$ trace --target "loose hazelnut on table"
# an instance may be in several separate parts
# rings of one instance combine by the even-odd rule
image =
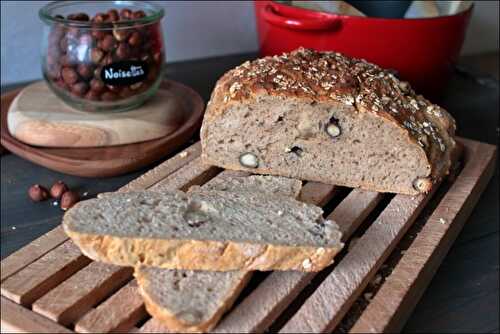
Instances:
[[[40,184],[35,184],[29,188],[28,194],[31,200],[35,202],[39,202],[48,199],[49,195],[47,189],[42,186],[38,185]]]
[[[62,210],[66,210],[70,208],[76,204],[80,199],[78,194],[75,192],[71,191],[67,191],[62,195],[61,199],[60,206]]]
[[[52,198],[59,199],[60,199],[64,192],[68,191],[68,187],[67,186],[64,182],[60,181],[57,181],[57,182],[53,184],[50,190],[50,194]]]

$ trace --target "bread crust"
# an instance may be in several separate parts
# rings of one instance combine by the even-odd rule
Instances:
[[[202,322],[194,324],[190,324],[182,321],[182,319],[168,311],[168,309],[162,307],[152,299],[151,295],[147,292],[149,283],[149,281],[141,271],[139,266],[134,271],[134,275],[138,282],[139,291],[145,303],[146,309],[150,315],[156,318],[171,330],[178,332],[208,332],[216,325],[224,313],[231,307],[243,288],[244,288],[252,276],[252,272],[245,272],[243,277],[232,290],[228,292],[227,298],[223,299],[223,303],[210,318]]]
[[[334,257],[342,247],[342,243],[335,247],[288,246],[282,245],[265,245],[227,241],[150,239],[121,237],[105,235],[86,234],[70,230],[64,225],[66,233],[77,245],[85,255],[94,260],[118,265],[129,266],[145,265],[168,269],[223,271],[240,270],[259,270],[263,271],[272,270],[293,270],[309,272],[321,270],[332,263]]]
[[[204,148],[210,125],[223,117],[231,117],[225,113],[233,104],[250,103],[264,95],[298,99],[307,102],[343,103],[353,107],[356,112],[372,113],[385,121],[393,123],[407,134],[406,139],[410,145],[415,145],[421,149],[422,156],[430,167],[430,186],[401,192],[412,195],[429,191],[432,185],[448,173],[451,162],[451,153],[456,145],[453,137],[455,132],[455,121],[445,110],[431,103],[421,95],[417,95],[410,87],[408,83],[399,80],[391,73],[363,60],[349,58],[339,53],[331,52],[318,52],[302,48],[279,56],[267,57],[250,62],[246,62],[223,75],[217,83],[208,104],[201,130],[202,158],[206,163],[217,165],[217,159],[206,154]],[[273,170],[264,168],[254,169],[247,169],[234,165],[234,169],[273,174]],[[391,189],[381,189],[375,184],[366,183],[363,188],[379,191],[391,191]],[[223,167],[232,169],[232,165]]]

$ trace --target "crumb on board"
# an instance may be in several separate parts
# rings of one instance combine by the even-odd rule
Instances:
[[[439,218],[439,223],[444,225],[445,223],[446,225],[446,220],[442,218]]]
[[[366,300],[368,301],[372,299],[373,297],[373,293],[367,292],[368,293],[364,293],[364,295],[363,295]]]
[[[179,156],[180,158],[184,158],[188,156],[188,152],[186,151],[184,151],[180,153]]]

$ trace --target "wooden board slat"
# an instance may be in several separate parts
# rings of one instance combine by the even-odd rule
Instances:
[[[316,182],[307,182],[302,188],[298,198],[301,201],[309,204],[313,204],[322,207],[328,203],[331,199],[336,191],[337,187]]]
[[[41,257],[68,239],[61,226],[59,226],[38,238],[26,246],[17,251],[0,262],[0,281],[3,281],[20,270]]]
[[[139,293],[136,280],[133,280],[125,286],[99,306],[88,313],[75,324],[75,328],[76,332],[89,333],[102,333],[122,331],[127,331],[135,324],[146,317],[147,315],[142,298]]]
[[[335,221],[338,225],[340,230],[344,236],[344,240],[350,237],[383,198],[383,194],[359,189],[353,189],[346,199],[339,204],[328,218]]]
[[[28,306],[77,271],[92,261],[80,253],[80,249],[72,243],[66,242],[61,245],[26,267],[22,270],[3,281],[1,287],[1,294],[17,303]]]
[[[354,246],[315,291],[292,318],[287,322],[280,331],[284,333],[295,332],[329,332],[333,329],[362,291],[379,267],[390,254],[403,235],[411,225],[432,195],[432,190],[430,194],[414,196],[396,195]]]
[[[200,156],[201,152],[201,145],[199,141],[195,143],[158,166],[132,181],[118,190],[119,192],[130,191],[149,188],[162,180],[167,176],[175,172],[187,164]]]
[[[70,330],[40,315],[34,313],[30,310],[2,296],[1,299],[1,311],[2,315],[1,320],[1,324],[2,332],[20,332],[43,333],[73,333]]]
[[[33,305],[32,310],[45,316],[63,325],[67,325],[78,319],[82,315],[86,313],[90,308],[105,297],[110,292],[123,284],[132,277],[132,269],[127,267],[123,267],[97,262],[93,262],[81,270],[38,300]]]
[[[495,167],[495,147],[490,145],[483,145],[482,149],[476,154],[474,159],[468,159],[461,173],[445,195],[431,216],[391,273],[352,328],[351,332],[360,333],[399,332],[413,310],[463,226],[492,175]],[[477,145],[468,144],[466,154],[471,155],[471,150],[477,150]]]
[[[219,173],[221,169],[217,167],[206,165],[201,162],[201,158],[198,157],[189,163],[183,168],[175,172],[154,185],[149,189],[154,190],[162,189],[163,190],[170,190],[179,189],[185,191],[194,185],[199,185],[204,183]]]
[[[141,333],[176,333],[174,332],[169,329],[159,321],[157,319],[151,318],[142,326],[138,332]]]
[[[238,332],[242,333],[261,332],[268,328],[272,323],[314,277],[317,273],[285,272],[273,272],[244,300],[230,313],[229,313],[213,331],[227,333]],[[352,191],[334,210],[327,218],[338,221],[339,218],[344,219],[342,223],[346,232],[343,236],[343,241],[348,239],[352,230],[349,226],[358,226],[381,199],[381,196],[372,196],[368,191],[361,194],[357,191]],[[314,182],[309,182],[303,188],[302,194],[314,194],[319,193],[332,194],[334,190],[325,187]],[[317,202],[325,200],[316,197]],[[309,198],[300,198],[305,201]]]

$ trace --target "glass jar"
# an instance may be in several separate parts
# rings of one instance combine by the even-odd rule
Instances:
[[[62,1],[50,3],[42,8],[39,13],[40,18],[46,23],[42,47],[42,69],[44,78],[53,92],[69,105],[75,108],[86,111],[122,111],[134,108],[142,104],[156,92],[162,80],[165,63],[164,45],[160,21],[164,15],[164,10],[154,4],[142,1]]]

